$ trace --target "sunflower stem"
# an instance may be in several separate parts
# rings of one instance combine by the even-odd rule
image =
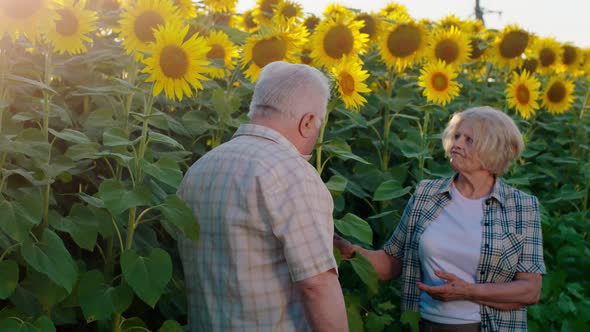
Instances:
[[[382,148],[383,148],[381,161],[382,161],[381,169],[384,172],[388,171],[390,159],[389,142],[390,129],[392,122],[392,120],[389,107],[386,106],[382,108],[384,112],[383,121],[383,133]],[[394,87],[397,81],[397,76],[394,76],[393,70],[390,70],[390,76],[389,81],[391,82],[388,89],[388,97],[391,97]],[[392,117],[395,118],[395,115]]]
[[[43,91],[43,126],[42,130],[47,142],[49,139],[49,120],[51,96],[45,88]],[[48,225],[48,219],[49,203],[51,191],[51,182],[49,178],[46,178],[45,190],[43,192],[43,202],[41,231],[45,229]],[[52,52],[50,48],[45,50],[45,62],[43,83],[49,86],[51,83],[52,68],[51,64],[52,58],[51,59]],[[51,151],[53,143],[52,141],[48,149],[47,164],[48,168],[51,158]]]
[[[425,161],[424,150],[427,149],[428,130],[430,118],[430,110],[426,108],[423,123],[423,124],[420,129],[422,145],[422,151],[419,157],[419,174],[418,181],[421,181],[424,177],[424,169]]]
[[[322,153],[325,130],[328,123],[330,113],[332,112],[336,105],[337,99],[334,99],[328,104],[324,121],[322,124],[316,145],[316,169],[321,177],[321,175],[325,166],[322,162]]]

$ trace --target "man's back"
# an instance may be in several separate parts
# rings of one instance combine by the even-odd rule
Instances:
[[[189,297],[189,318],[192,331],[245,330],[301,331],[309,329],[302,306],[293,283],[335,267],[331,244],[333,203],[329,193],[312,166],[304,160],[286,138],[266,127],[253,125],[242,125],[232,140],[207,154],[191,167],[181,185],[178,194],[196,214],[202,230],[199,244],[182,239],[180,245]]]

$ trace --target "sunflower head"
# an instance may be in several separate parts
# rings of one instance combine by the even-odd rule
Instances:
[[[52,22],[58,18],[56,12],[51,10],[53,6],[53,0],[0,0],[0,37],[6,32],[13,42],[20,36],[23,35],[33,44],[39,39],[44,28],[47,23]]]
[[[436,60],[438,61],[428,63],[420,70],[421,74],[419,78],[418,86],[424,88],[423,93],[428,102],[439,104],[444,106],[457,96],[458,96],[460,92],[461,84],[455,81],[457,74],[454,68],[448,65],[442,60]]]
[[[509,107],[516,109],[517,113],[524,119],[529,119],[533,115],[539,107],[538,100],[540,93],[539,91],[540,87],[540,83],[536,77],[525,70],[520,73],[513,72],[512,78],[505,91],[506,95],[506,100]]]
[[[44,30],[44,36],[46,41],[53,46],[54,51],[60,54],[66,53],[75,54],[86,52],[86,47],[83,42],[90,42],[93,40],[87,35],[96,30],[97,13],[84,9],[85,5],[85,1],[79,1],[75,3],[73,0],[66,0],[55,8],[57,18],[49,23]]]
[[[249,33],[252,33],[258,30],[259,26],[259,24],[255,14],[255,10],[246,10],[240,15],[242,16],[238,16],[238,27],[242,30]]]
[[[326,19],[317,26],[313,38],[314,48],[311,56],[321,65],[330,67],[338,64],[344,57],[353,58],[364,52],[368,41],[368,35],[359,32],[364,23],[350,19]]]
[[[353,18],[354,14],[351,10],[344,6],[336,3],[330,3],[325,9],[323,13],[323,14],[326,19],[332,19],[337,20],[348,19]]]
[[[360,29],[360,33],[366,34],[371,42],[375,42],[381,34],[382,26],[383,23],[381,17],[370,13],[360,13],[355,16],[354,20],[361,21],[364,23],[364,27]]]
[[[441,60],[450,65],[454,66],[458,66],[468,61],[471,55],[472,47],[468,36],[454,26],[448,29],[438,29],[433,32],[429,43],[428,55],[431,61]]]
[[[567,71],[574,73],[578,69],[579,65],[582,61],[582,51],[577,47],[571,44],[567,43],[562,45],[561,54],[561,62]]]
[[[257,0],[257,6],[255,10],[255,15],[260,24],[267,25],[271,24],[273,16],[274,10],[279,3],[280,0]]]
[[[308,41],[308,31],[303,27],[296,28],[283,31],[279,30],[267,30],[263,33],[251,35],[246,41],[244,46],[242,68],[248,67],[244,73],[253,83],[257,80],[262,68],[273,61],[298,62],[297,55],[301,53],[301,49]]]
[[[534,43],[532,52],[537,59],[539,63],[538,70],[541,73],[550,73],[556,70],[559,63],[559,58],[561,51],[561,44],[552,38],[539,38]]]
[[[176,24],[182,21],[177,9],[172,3],[167,0],[138,0],[130,5],[121,15],[120,24],[120,35],[124,41],[122,43],[125,47],[129,55],[135,52],[146,52],[150,47],[150,43],[155,42],[155,31],[160,26]]]
[[[203,89],[201,82],[208,79],[204,75],[208,70],[207,53],[212,49],[207,44],[204,38],[200,37],[196,34],[185,40],[189,27],[171,24],[166,25],[155,31],[154,35],[155,41],[150,44],[149,52],[152,56],[142,60],[146,66],[141,72],[150,74],[146,82],[154,82],[153,95],[157,95],[164,91],[167,98],[182,100],[184,96],[191,97],[193,93],[192,89]]]
[[[521,64],[521,57],[532,42],[533,37],[529,33],[515,25],[509,25],[502,30],[502,31],[496,38],[494,45],[494,58],[496,63],[504,67],[514,68]]]
[[[479,35],[475,34],[472,34],[469,41],[470,43],[471,49],[471,53],[470,60],[473,61],[477,61],[483,58],[486,52],[488,45],[487,41]]]
[[[539,66],[539,61],[536,57],[532,56],[527,56],[527,58],[525,59],[520,67],[516,69],[516,72],[520,73],[524,71],[526,71],[529,73],[536,73],[537,69]]]
[[[427,34],[426,30],[423,26],[412,21],[405,21],[407,22],[392,24],[387,24],[379,43],[379,51],[382,59],[390,69],[394,67],[400,72],[411,66],[416,62],[421,60],[427,45]]]
[[[384,8],[380,10],[378,14],[384,17],[395,21],[400,20],[405,20],[410,19],[407,9],[404,5],[398,4],[394,2],[389,2]]]
[[[284,0],[280,0],[278,4],[274,9],[273,14],[274,17],[279,17],[287,21],[292,21],[297,22],[301,20],[303,16],[303,11],[302,6],[298,3],[292,1]]]
[[[305,18],[303,24],[307,29],[310,33],[315,31],[315,30],[317,26],[320,22],[320,18],[312,14]]]
[[[436,26],[441,29],[450,29],[454,27],[456,29],[460,30],[464,30],[466,24],[458,17],[456,15],[452,14],[444,17],[439,21],[437,22]]]
[[[235,60],[238,56],[238,49],[230,40],[227,34],[221,31],[214,31],[205,39],[210,49],[207,53],[207,59],[213,62],[217,62],[216,64],[223,67],[211,67],[207,72],[210,77],[215,78],[222,78],[225,76],[226,70],[231,72],[235,67]]]
[[[205,6],[210,12],[215,13],[226,13],[228,14],[235,13],[235,9],[237,0],[202,0]],[[189,0],[181,0],[186,1],[192,2]],[[179,0],[172,0],[177,1]]]
[[[366,103],[366,99],[360,93],[367,93],[371,91],[365,83],[366,80],[369,76],[368,72],[362,69],[362,62],[357,59],[350,61],[345,58],[345,59],[332,69],[331,73],[337,87],[340,99],[342,100],[346,108],[353,111],[359,111],[360,107]]]
[[[543,104],[550,113],[555,114],[560,114],[570,109],[571,106],[574,100],[574,83],[560,76],[554,76],[547,85],[543,94]]]

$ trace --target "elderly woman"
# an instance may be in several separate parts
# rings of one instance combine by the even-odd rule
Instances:
[[[421,312],[420,331],[525,331],[527,327],[526,306],[537,303],[541,292],[542,276],[545,272],[538,199],[506,184],[500,177],[523,150],[523,140],[517,127],[508,115],[489,107],[479,107],[466,110],[453,116],[443,134],[442,141],[445,152],[456,174],[450,178],[421,181],[407,205],[399,224],[383,250],[373,251],[360,248],[337,236],[335,243],[345,259],[357,251],[368,258],[383,281],[401,276],[403,282],[402,309]]]

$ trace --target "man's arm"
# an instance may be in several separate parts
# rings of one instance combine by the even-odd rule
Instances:
[[[348,331],[348,325],[344,300],[338,277],[334,269],[330,270],[300,281],[295,284],[303,301],[306,317],[311,327],[314,332],[331,331],[340,331],[344,332]]]

